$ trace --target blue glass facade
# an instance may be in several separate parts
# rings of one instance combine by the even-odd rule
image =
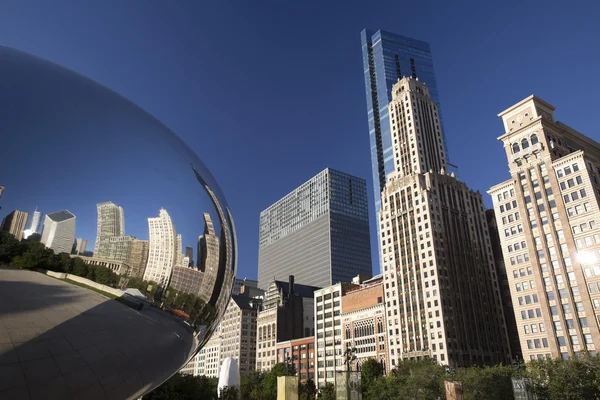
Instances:
[[[367,103],[373,179],[376,213],[380,207],[380,194],[386,182],[386,176],[394,170],[391,132],[388,113],[388,103],[392,100],[391,92],[392,86],[401,78],[405,76],[411,76],[426,83],[433,101],[438,102],[438,110],[441,120],[441,110],[439,106],[439,98],[430,47],[428,43],[381,30],[373,31],[365,29],[361,34],[363,65]],[[444,145],[447,149],[445,137],[443,134]]]

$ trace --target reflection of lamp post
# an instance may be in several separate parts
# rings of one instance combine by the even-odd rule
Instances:
[[[347,372],[351,371],[351,363],[357,359],[355,352],[356,354],[357,349],[354,347],[348,347],[345,352],[344,354],[345,358],[345,363],[347,366]]]

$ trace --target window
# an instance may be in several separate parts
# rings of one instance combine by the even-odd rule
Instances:
[[[529,147],[529,143],[527,139],[528,138],[524,138],[524,140],[523,138],[521,142],[521,146],[524,150],[525,149]]]
[[[532,134],[534,135],[531,135],[530,140],[531,140],[531,144],[533,145],[538,143],[538,138],[536,134]]]

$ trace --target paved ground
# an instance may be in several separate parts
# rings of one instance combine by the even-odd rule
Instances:
[[[33,400],[104,399],[116,400],[134,398],[159,385],[182,366],[190,354],[194,341],[189,327],[164,312],[151,308],[146,308],[140,313],[94,292],[35,272],[0,269],[0,399],[12,400],[29,399]]]

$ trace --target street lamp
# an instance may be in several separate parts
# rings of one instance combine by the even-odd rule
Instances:
[[[345,352],[344,354],[345,358],[345,363],[347,366],[347,371],[350,372],[351,370],[351,364],[356,360],[357,360],[356,354],[355,354],[357,350],[355,347],[348,347]]]

